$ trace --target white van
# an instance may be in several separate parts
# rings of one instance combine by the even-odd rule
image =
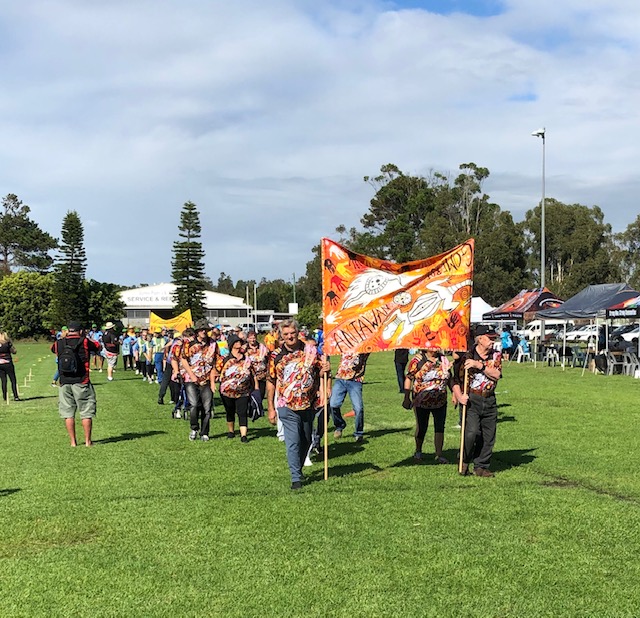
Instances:
[[[541,320],[533,320],[527,324],[524,330],[519,332],[519,334],[527,339],[539,339],[541,332]],[[553,320],[545,320],[545,337],[552,334],[555,331],[564,329],[565,321]],[[566,321],[568,331],[573,326],[574,322],[572,321]]]

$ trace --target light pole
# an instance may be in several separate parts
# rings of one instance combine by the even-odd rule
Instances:
[[[293,274],[293,302],[295,305],[296,301],[296,277],[294,272]]]
[[[546,127],[535,131],[530,135],[542,138],[542,190],[541,213],[541,265],[540,286],[542,290],[545,286],[545,207],[545,158],[546,136]]]

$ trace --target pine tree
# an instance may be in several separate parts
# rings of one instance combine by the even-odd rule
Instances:
[[[29,218],[30,208],[26,205],[14,194],[8,194],[3,198],[0,213],[0,275],[10,274],[14,269],[23,269],[41,272],[46,272],[50,267],[53,261],[48,252],[57,246],[57,240],[40,229],[37,223]]]
[[[206,288],[206,279],[204,261],[204,251],[200,242],[201,230],[199,214],[195,204],[189,201],[183,205],[180,217],[179,236],[182,240],[174,242],[173,247],[174,257],[172,261],[172,280],[176,287],[174,298],[177,313],[190,309],[194,321],[204,317],[204,292]]]
[[[86,255],[84,247],[84,236],[83,225],[76,211],[70,211],[65,216],[62,227],[62,239],[54,265],[54,277],[55,281],[51,311],[52,325],[58,328],[72,320],[80,321],[84,325],[86,324],[88,307],[85,282],[86,262]]]

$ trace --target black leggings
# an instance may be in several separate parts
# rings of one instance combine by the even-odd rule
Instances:
[[[13,362],[7,363],[0,363],[0,379],[2,386],[3,400],[7,400],[7,376],[10,379],[13,393],[14,399],[19,397],[17,387],[17,382],[16,378],[15,369]]]
[[[249,396],[245,396],[237,398],[231,398],[221,394],[221,399],[226,412],[226,421],[230,423],[235,421],[235,416],[237,412],[240,427],[247,427],[248,423],[248,416]]]
[[[427,431],[429,419],[429,414],[433,415],[434,423],[434,433],[444,433],[446,414],[446,405],[439,408],[432,409],[416,408],[415,410],[416,424],[416,438],[423,439]]]

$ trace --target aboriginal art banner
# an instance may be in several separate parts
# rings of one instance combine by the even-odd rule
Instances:
[[[465,351],[468,345],[473,278],[474,240],[470,240],[445,253],[421,260],[400,264],[357,254],[329,239],[322,238],[322,268],[324,352],[328,354],[341,354],[347,352],[365,353],[401,348],[424,348]]]
[[[163,319],[154,313],[150,312],[149,332],[153,333],[162,328],[182,332],[186,327],[191,327],[193,323],[190,309],[186,310],[186,311],[171,319]]]

